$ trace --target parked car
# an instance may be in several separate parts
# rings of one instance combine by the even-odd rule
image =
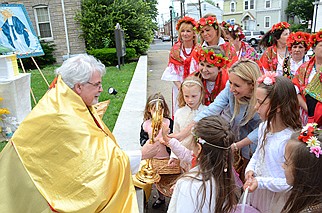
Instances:
[[[265,31],[243,31],[245,35],[245,38],[243,40],[247,42],[253,46],[257,45],[265,33],[263,32]]]
[[[162,38],[162,42],[167,41],[171,41],[171,37],[168,35],[163,35]]]

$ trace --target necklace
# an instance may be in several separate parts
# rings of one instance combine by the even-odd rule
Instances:
[[[192,52],[192,51],[194,48],[194,43],[189,54],[186,52],[186,48],[185,48],[183,44],[182,46],[182,50],[183,54],[186,58],[190,56]]]

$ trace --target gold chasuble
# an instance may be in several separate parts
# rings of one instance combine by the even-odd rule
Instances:
[[[113,213],[123,212],[127,213],[138,212],[138,207],[135,190],[132,180],[128,156],[119,148],[114,137],[96,113],[94,107],[87,108],[82,99],[63,82],[59,77],[55,88],[48,91],[33,110],[21,124],[11,140],[0,154],[0,211],[11,213],[30,212],[34,213],[43,212],[74,212],[81,213],[104,212]]]

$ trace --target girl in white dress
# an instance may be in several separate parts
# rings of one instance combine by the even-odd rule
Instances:
[[[196,115],[207,107],[202,104],[204,97],[204,87],[199,77],[194,76],[190,76],[185,79],[181,85],[179,92],[178,99],[179,108],[176,112],[174,116],[174,128],[173,132],[178,133],[188,126],[193,120]],[[193,140],[193,135],[190,133],[187,137],[181,140],[181,144],[187,148],[191,150],[194,148],[195,144]],[[191,165],[182,162],[181,160],[180,165],[185,171],[189,171]],[[173,164],[178,157],[171,153],[170,158],[169,164]]]
[[[268,72],[258,79],[258,87],[255,93],[257,103],[255,107],[260,117],[264,121],[259,125],[258,136],[258,145],[245,171],[245,179],[244,190],[249,186],[250,196],[250,205],[254,207],[263,213],[276,212],[280,212],[287,198],[287,191],[291,188],[287,183],[282,165],[285,161],[284,156],[284,152],[286,143],[290,138],[292,133],[301,128],[301,124],[299,112],[299,106],[295,89],[290,79],[283,76],[279,76],[274,72]]]
[[[187,213],[198,212],[211,212],[215,213],[230,212],[232,211],[237,203],[237,197],[235,193],[235,186],[232,162],[233,159],[231,149],[231,145],[234,141],[234,135],[230,128],[229,124],[225,120],[219,116],[211,116],[201,119],[194,128],[193,133],[195,137],[195,141],[197,148],[194,153],[198,158],[197,166],[186,173],[177,181],[171,198],[168,210],[169,213],[176,212],[178,213],[183,212]],[[164,137],[164,141],[171,139],[167,137]]]

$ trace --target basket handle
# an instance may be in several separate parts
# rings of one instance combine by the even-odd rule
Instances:
[[[249,186],[245,189],[244,194],[244,195],[242,199],[242,206],[241,213],[244,213],[245,212],[246,202],[249,190]]]

